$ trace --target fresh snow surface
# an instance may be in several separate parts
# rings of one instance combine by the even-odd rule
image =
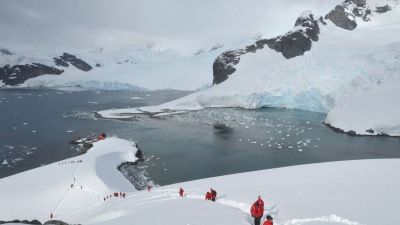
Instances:
[[[133,162],[137,160],[135,156],[137,149],[135,143],[113,137],[102,141],[95,142],[94,145],[86,154],[58,162],[8,177],[0,179],[0,220],[12,220],[18,218],[31,219],[37,219],[43,222],[50,219],[50,215],[52,212],[55,218],[62,218],[69,221],[74,221],[75,216],[86,211],[93,211],[105,204],[103,198],[115,192],[131,192],[135,191],[133,186],[120,172],[117,168],[122,162]],[[119,201],[120,198],[113,198],[109,201]]]
[[[370,135],[385,134],[395,136],[400,136],[400,104],[398,104],[400,97],[400,82],[395,82],[392,84],[386,84],[354,96],[350,97],[345,97],[338,100],[332,110],[328,114],[325,122],[346,132],[350,131],[354,131],[358,134],[365,135]],[[370,129],[370,133],[366,131]],[[372,134],[371,130],[375,131]]]
[[[7,220],[16,219],[38,219],[44,221],[49,219],[50,212],[54,212],[54,219],[59,219],[75,224],[117,225],[122,224],[206,225],[213,224],[252,224],[252,219],[248,213],[251,205],[260,194],[265,202],[265,214],[271,214],[275,219],[275,225],[336,225],[341,224],[350,225],[373,224],[397,225],[400,218],[398,211],[400,207],[400,159],[390,159],[346,161],[303,165],[237,174],[192,181],[154,188],[150,191],[134,191],[132,186],[119,172],[116,168],[121,162],[134,160],[135,147],[133,143],[116,138],[112,138],[98,143],[84,156],[67,160],[82,160],[82,164],[62,164],[56,163],[9,177],[0,180],[0,194],[2,201],[0,208],[0,218]],[[219,193],[216,202],[204,201],[204,194],[211,187]],[[116,191],[123,191],[127,193],[127,198],[113,198],[103,201],[101,196]],[[178,196],[179,187],[183,187],[185,194],[184,199]],[[73,182],[73,177],[77,178],[74,187],[69,186]]]

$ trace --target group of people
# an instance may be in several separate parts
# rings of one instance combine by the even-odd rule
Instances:
[[[250,210],[251,215],[254,219],[254,225],[260,225],[261,223],[262,218],[264,214],[264,202],[261,197],[262,196],[258,196],[258,198],[253,204]],[[205,196],[205,200],[210,200],[215,202],[217,196],[217,192],[214,189],[210,188],[210,191],[207,192]],[[267,215],[264,220],[263,225],[273,225],[273,220],[272,216],[268,215]],[[184,197],[185,195],[184,190],[181,186],[178,193],[180,197]]]
[[[264,203],[260,195],[258,198],[253,204],[250,211],[251,215],[254,219],[254,225],[260,225],[264,212]],[[267,215],[265,220],[263,223],[263,225],[273,225],[273,220],[272,216],[268,215]]]
[[[111,199],[112,197],[121,198],[126,198],[126,193],[121,192],[117,193],[119,192],[114,192],[114,193],[103,198],[104,201],[108,200],[106,199]]]
[[[217,193],[214,189],[210,188],[210,191],[206,193],[205,198],[205,200],[210,200],[215,202],[217,194]]]
[[[210,188],[210,191],[206,192],[205,199],[206,200],[210,200],[215,202],[217,196],[217,192],[214,189]],[[179,193],[180,198],[185,196],[184,190],[181,186],[178,193]]]

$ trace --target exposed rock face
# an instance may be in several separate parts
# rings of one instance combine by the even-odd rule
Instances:
[[[45,222],[44,225],[68,225],[68,223],[58,220],[52,220]]]
[[[354,15],[350,14],[347,12],[345,10],[344,6],[340,5],[337,5],[334,10],[327,14],[325,18],[331,20],[335,25],[344,29],[351,30],[355,29],[357,26],[357,22],[356,24]]]
[[[0,55],[12,55],[12,53],[8,50],[4,48],[0,48]]]
[[[344,0],[326,15],[317,19],[315,19],[314,15],[309,11],[304,12],[295,22],[295,27],[290,31],[283,35],[268,39],[259,39],[253,44],[247,46],[241,49],[228,51],[223,53],[214,61],[213,68],[213,84],[219,84],[226,80],[232,74],[236,71],[235,65],[239,63],[241,56],[248,53],[255,53],[258,49],[263,49],[265,45],[278,52],[281,52],[284,57],[288,59],[303,55],[304,53],[312,48],[312,42],[319,41],[320,27],[328,25],[326,20],[330,20],[334,24],[339,27],[344,29],[351,30],[355,29],[357,26],[356,18],[360,18],[364,21],[370,21],[373,12],[380,13],[384,13],[392,9],[389,5],[378,7],[373,11],[367,6],[366,0]]]
[[[77,68],[83,71],[90,71],[92,68],[92,66],[91,66],[87,63],[81,59],[78,58],[74,55],[67,53],[63,53],[63,55],[58,58],[60,59],[57,59],[58,62],[64,61],[65,63],[69,63],[76,67]],[[56,58],[54,59],[56,60]]]
[[[60,70],[54,67],[52,67],[37,63],[31,63],[33,64],[17,65],[9,66],[11,65],[5,65],[4,67],[0,67],[0,80],[2,80],[5,85],[16,85],[24,83],[26,80],[42,75],[46,74],[59,75],[65,71],[61,70]]]
[[[312,41],[318,41],[318,37],[320,30],[318,25],[319,21],[314,19],[314,17],[310,11],[305,12],[296,20],[294,29],[284,35],[269,39],[261,39],[255,42],[255,44],[249,45],[243,49],[228,51],[223,53],[214,61],[213,68],[213,84],[219,84],[226,80],[232,74],[236,71],[234,66],[238,64],[240,60],[240,56],[250,52],[255,53],[258,49],[263,49],[265,45],[278,52],[281,52],[284,57],[289,59],[303,54],[307,51],[311,49],[311,45]]]
[[[55,64],[55,65],[64,67],[68,67],[69,65],[68,63],[63,60],[59,58],[53,58],[53,60]]]
[[[79,69],[83,71],[88,71],[93,68],[89,64],[73,55],[68,53],[63,53],[62,56],[53,58],[54,65],[46,65],[39,63],[18,64],[14,65],[7,64],[0,67],[0,83],[2,82],[6,85],[12,86],[24,83],[28,79],[48,74],[51,75],[60,75],[65,71],[55,67],[69,67],[70,64]],[[7,58],[11,55],[15,55],[12,52],[4,48],[0,48],[0,56],[6,58]]]
[[[236,70],[233,65],[239,64],[240,56],[245,53],[245,51],[240,49],[241,50],[237,50],[229,51],[223,53],[219,56],[217,58],[214,62],[213,65],[213,74],[214,78],[213,80],[213,84],[219,84],[226,80],[228,76],[235,72]]]
[[[380,14],[385,13],[391,10],[392,8],[388,5],[384,5],[386,6],[376,7],[375,12],[376,12]]]
[[[366,5],[366,0],[347,0],[342,3],[338,5],[330,12],[324,18],[331,20],[335,25],[344,29],[351,30],[355,29],[357,27],[356,18],[357,17],[361,18],[365,21],[370,21],[370,17],[372,12]]]
[[[14,220],[10,221],[0,221],[0,224],[8,224],[10,223],[15,224],[28,224],[41,225],[40,221],[36,220],[29,221],[27,220]]]
[[[284,57],[288,59],[298,56],[303,55],[307,51],[311,50],[312,41],[318,41],[318,37],[320,30],[317,19],[316,21],[310,11],[309,13],[298,18],[295,23],[295,29],[289,32],[284,35],[276,37],[271,39],[268,39],[264,42],[271,48],[278,52],[281,52]]]

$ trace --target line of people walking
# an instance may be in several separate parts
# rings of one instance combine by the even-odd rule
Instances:
[[[251,215],[254,219],[254,225],[260,225],[261,223],[262,218],[264,214],[264,202],[261,197],[262,196],[258,196],[257,200],[253,203],[250,209],[250,213]],[[206,200],[210,200],[215,202],[217,197],[217,193],[214,189],[210,188],[210,191],[206,192],[205,199]],[[267,215],[264,220],[263,225],[273,225],[273,217],[269,215]],[[180,197],[184,197],[185,196],[185,192],[183,188],[181,187],[180,187],[178,192]]]

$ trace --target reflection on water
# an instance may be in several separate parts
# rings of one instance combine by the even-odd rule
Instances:
[[[214,131],[215,129],[214,133],[216,136],[225,139],[230,139],[232,137],[234,130],[233,128],[226,125],[222,123],[217,123],[213,125]]]

